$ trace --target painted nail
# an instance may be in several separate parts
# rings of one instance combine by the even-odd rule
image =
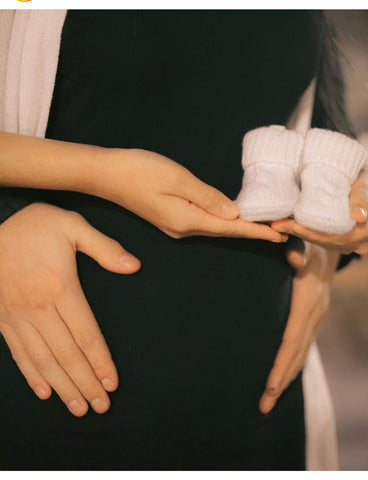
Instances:
[[[111,390],[115,389],[115,384],[111,379],[107,378],[103,378],[101,381],[102,384],[106,390]]]

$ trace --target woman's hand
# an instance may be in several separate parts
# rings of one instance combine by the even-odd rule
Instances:
[[[89,403],[96,412],[102,413],[109,409],[110,401],[106,391],[114,391],[118,385],[118,375],[106,343],[85,297],[78,279],[76,264],[76,250],[80,251],[92,257],[103,267],[115,273],[128,274],[136,272],[140,267],[140,262],[122,248],[120,244],[96,230],[79,214],[41,203],[34,203],[21,210],[5,221],[0,227],[0,329],[11,351],[12,356],[32,389],[39,398],[46,399],[50,396],[52,387],[74,415],[81,416],[87,412]]]
[[[299,251],[295,246],[288,251],[288,261],[297,270],[293,282],[293,290],[289,316],[283,338],[273,366],[267,381],[265,390],[259,402],[259,408],[262,413],[268,413],[273,407],[282,393],[296,377],[304,364],[311,345],[315,338],[316,332],[325,315],[329,302],[330,283],[340,255],[336,252],[329,252],[316,245],[306,244],[305,252],[299,245]]]
[[[92,188],[93,192],[87,192],[107,199],[124,207],[148,221],[173,238],[179,238],[195,235],[237,237],[262,239],[277,242],[285,241],[288,237],[279,233],[268,226],[244,221],[238,218],[238,210],[236,204],[215,188],[201,181],[181,165],[164,156],[153,152],[137,149],[112,149],[105,155],[105,159],[95,175],[96,180]]]
[[[191,235],[220,236],[255,238],[278,242],[286,240],[287,235],[281,234],[268,226],[243,221],[238,218],[238,210],[235,204],[219,191],[201,181],[179,164],[162,155],[145,150],[135,149],[106,148],[75,143],[0,132],[0,182],[2,186],[64,190],[74,191],[101,197],[119,204],[148,221],[173,238],[180,238]]]
[[[351,216],[357,223],[355,227],[349,232],[342,235],[328,234],[312,230],[300,224],[293,220],[286,219],[274,221],[271,226],[277,231],[294,235],[302,239],[330,250],[335,250],[344,254],[349,254],[353,252],[360,254],[364,254],[368,253],[368,224],[367,220],[368,204],[368,172],[363,172],[352,186],[349,200]]]

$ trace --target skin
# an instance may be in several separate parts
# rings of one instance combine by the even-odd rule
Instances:
[[[20,210],[0,225],[0,277],[10,279],[0,287],[0,329],[15,361],[38,398],[48,399],[53,389],[75,416],[83,416],[90,406],[99,414],[108,410],[110,402],[107,392],[114,391],[118,385],[118,374],[105,341],[82,290],[78,279],[75,256],[77,249],[91,256],[104,268],[116,273],[131,274],[140,268],[140,261],[126,252],[121,246],[92,227],[79,214],[41,203],[35,203]],[[109,149],[2,133],[3,146],[0,161],[0,177],[4,185],[74,190],[101,196],[129,209],[172,237],[177,239],[192,235],[222,236],[263,239],[276,242],[286,241],[288,237],[266,226],[245,222],[239,219],[236,205],[222,193],[198,179],[182,166],[162,155],[137,149]]]
[[[290,313],[282,341],[259,404],[260,412],[267,413],[272,410],[281,394],[295,378],[304,365],[310,347],[328,308],[330,285],[340,253],[348,254],[354,252],[361,254],[368,253],[368,224],[367,220],[368,204],[368,174],[364,172],[352,186],[349,199],[351,216],[357,223],[352,231],[343,235],[330,235],[311,230],[299,224],[293,220],[286,219],[273,222],[271,226],[279,231],[299,237],[299,243],[289,250],[288,255],[289,262],[296,270],[293,286],[293,292]]]
[[[13,357],[29,384],[39,398],[48,399],[53,388],[74,415],[81,416],[87,412],[89,404],[99,414],[108,410],[110,403],[107,393],[115,390],[118,385],[117,371],[101,332],[80,286],[76,269],[75,254],[78,249],[94,258],[102,267],[116,273],[131,274],[140,268],[140,261],[126,252],[121,246],[92,227],[78,214],[40,203],[35,203],[17,212],[0,226],[0,277],[13,279],[0,287],[0,329],[11,351]],[[179,164],[159,154],[138,149],[111,149],[10,134],[0,133],[0,178],[3,185],[69,190],[96,195],[114,202],[142,217],[171,237],[179,239],[190,235],[221,236],[261,239],[277,242],[287,241],[288,236],[266,226],[239,220],[236,205],[219,191],[201,181]],[[299,270],[294,283],[293,306],[286,330],[293,331],[298,323],[306,330],[308,322],[314,323],[326,302],[327,289],[321,287],[328,284],[330,272],[335,268],[336,260],[320,248],[319,255],[325,256],[326,269],[316,269],[317,260],[307,262],[307,256],[292,248],[288,260]],[[287,342],[283,342],[270,377],[272,381],[267,387],[267,394],[272,393],[272,402],[279,397],[273,393],[284,390],[296,367],[294,357],[283,353],[293,341],[298,350],[303,340],[303,335],[287,335]],[[297,314],[304,309],[303,299],[319,289],[322,293],[314,298],[310,316]],[[267,412],[271,407],[261,399],[260,409]]]
[[[304,365],[311,345],[315,339],[318,328],[322,322],[327,311],[329,303],[330,286],[340,255],[336,252],[327,252],[324,248],[309,244],[306,248],[299,251],[297,246],[288,251],[288,261],[296,270],[293,282],[293,292],[288,320],[278,352],[259,403],[259,408],[262,413],[269,413],[275,405],[278,399],[296,377]]]
[[[368,172],[363,172],[358,179],[353,185],[350,194],[349,202],[350,202],[351,217],[357,222],[354,228],[348,233],[341,235],[328,234],[315,231],[311,229],[307,228],[293,220],[285,219],[273,222],[272,227],[277,231],[295,235],[301,239],[323,247],[329,250],[336,251],[345,254],[349,254],[353,252],[360,254],[364,254],[368,253],[368,225],[367,221],[368,203]]]

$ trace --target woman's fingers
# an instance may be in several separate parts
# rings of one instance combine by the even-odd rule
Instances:
[[[88,410],[88,405],[78,389],[64,370],[56,360],[46,342],[35,328],[25,319],[21,323],[17,322],[16,333],[21,340],[32,362],[43,377],[54,390],[72,413],[77,416],[82,416],[86,414]]]
[[[92,311],[86,299],[78,278],[77,276],[73,284],[63,299],[59,299],[56,303],[57,310],[65,323],[68,327],[75,341],[89,362],[96,376],[107,391],[114,391],[118,386],[118,373],[105,340]]]
[[[11,328],[4,324],[2,324],[0,330],[11,352],[13,360],[15,361],[19,369],[25,378],[28,384],[37,396],[39,399],[46,400],[51,396],[52,391],[50,386],[34,365],[24,347],[18,336]]]
[[[298,270],[306,265],[308,258],[308,251],[307,244],[302,240],[292,235],[289,240],[288,244],[287,255],[286,253],[288,263],[296,270]]]
[[[280,396],[291,380],[291,375],[299,359],[300,351],[307,335],[307,321],[311,321],[309,317],[305,318],[294,317],[290,316],[288,322],[288,326],[278,352],[273,366],[267,381],[265,390],[259,402],[259,407],[262,413],[268,413],[274,406]]]
[[[110,400],[105,390],[95,375],[93,369],[84,355],[78,346],[66,325],[59,315],[57,311],[51,309],[39,313],[38,318],[33,320],[33,325],[35,325],[50,349],[57,362],[63,369],[83,396],[97,413],[104,413],[110,408]]]
[[[363,241],[368,236],[367,225],[358,224],[352,231],[342,235],[330,234],[320,232],[307,228],[293,220],[278,220],[271,223],[272,228],[279,232],[282,232],[296,236],[303,240],[322,246],[328,249],[334,249],[344,251],[345,249],[349,250],[351,246]]]
[[[349,200],[351,217],[358,223],[364,223],[367,221],[368,211],[368,191],[367,186],[360,183],[355,183],[352,187]]]
[[[161,208],[164,213],[166,208],[169,216],[174,203],[176,203],[175,208],[175,217],[172,221],[173,226],[172,231],[178,238],[195,235],[261,239],[278,243],[286,241],[288,236],[277,232],[267,225],[244,221],[238,218],[231,220],[222,219],[205,211],[201,208],[182,199],[177,197],[172,197],[169,207],[164,201]]]
[[[238,209],[235,203],[232,201],[221,192],[215,188],[203,182],[193,175],[190,172],[183,180],[180,186],[180,193],[183,197],[185,199],[192,202],[204,210],[218,217],[229,220],[232,220],[238,217],[239,213]]]
[[[350,210],[352,218],[359,223],[364,223],[367,221],[368,209],[368,171],[363,171],[359,176],[357,180],[352,184],[349,200]]]
[[[314,290],[309,284],[309,279],[301,277],[294,279],[293,288],[293,293],[289,316],[281,344],[277,353],[274,363],[266,383],[266,387],[259,403],[259,408],[262,413],[268,413],[274,406],[282,392],[290,382],[290,375],[296,362],[298,362],[300,352],[309,335],[309,331],[314,327],[316,319],[315,313],[316,305],[316,301],[314,297]]]
[[[206,216],[197,226],[198,230],[193,231],[194,234],[198,234],[212,236],[220,236],[240,238],[248,238],[266,240],[278,243],[286,241],[288,237],[275,231],[266,225],[248,222],[238,219],[231,221],[223,220],[215,217],[213,218]]]

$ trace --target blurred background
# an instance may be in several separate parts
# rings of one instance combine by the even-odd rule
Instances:
[[[337,273],[332,286],[330,311],[320,331],[318,342],[335,409],[339,446],[340,470],[368,470],[368,255],[359,260],[355,260],[343,270]],[[346,88],[347,113],[353,122],[360,141],[368,148],[368,10],[330,10],[325,13],[336,29],[341,53],[340,57]]]

